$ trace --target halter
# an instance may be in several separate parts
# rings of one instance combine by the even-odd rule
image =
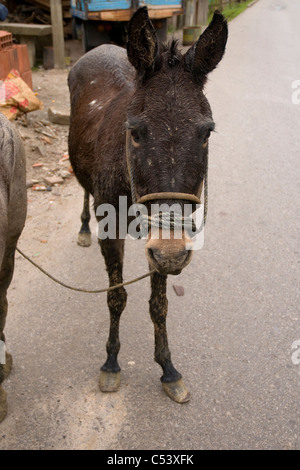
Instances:
[[[190,217],[183,217],[173,213],[173,214],[163,212],[150,216],[141,214],[140,217],[142,233],[143,232],[143,228],[148,230],[149,226],[159,228],[172,228],[173,230],[185,228],[190,233],[194,235],[201,232],[206,222],[207,215],[208,199],[207,177],[208,171],[208,166],[207,164],[204,177],[200,185],[199,194],[201,194],[204,185],[204,216],[200,228],[197,230],[194,222]],[[126,159],[131,191],[132,201],[133,204],[143,204],[150,201],[157,200],[180,200],[189,201],[197,204],[201,204],[201,201],[199,197],[189,193],[173,192],[165,192],[151,193],[143,196],[137,199],[135,183],[133,171],[131,163],[131,149],[130,145],[131,139],[131,129],[127,127],[126,134]]]

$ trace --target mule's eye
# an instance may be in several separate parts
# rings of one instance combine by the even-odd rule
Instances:
[[[203,140],[203,145],[202,143],[203,148],[206,148],[208,144],[208,140],[210,136],[211,132],[212,131],[208,130]]]
[[[210,136],[211,135],[211,131],[209,130],[208,130],[204,138],[204,143],[207,143]]]
[[[139,134],[137,130],[132,130],[131,133],[131,137],[133,146],[137,148],[138,147],[140,146],[140,138]]]

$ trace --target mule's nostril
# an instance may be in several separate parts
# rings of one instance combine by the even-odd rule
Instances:
[[[154,251],[152,248],[148,248],[148,255],[150,259],[155,260],[156,260],[155,256]]]

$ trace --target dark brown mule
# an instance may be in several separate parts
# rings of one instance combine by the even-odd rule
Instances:
[[[222,15],[216,12],[211,23],[195,44],[182,56],[174,40],[170,45],[160,44],[145,7],[136,12],[129,23],[127,51],[112,45],[103,45],[84,55],[75,65],[69,74],[69,85],[71,96],[71,119],[69,139],[70,158],[76,176],[85,190],[85,199],[79,243],[86,246],[90,243],[88,194],[93,195],[95,208],[104,203],[110,203],[118,209],[119,195],[126,196],[131,205],[131,190],[125,155],[126,128],[131,130],[129,149],[136,192],[141,197],[149,194],[166,192],[187,194],[197,196],[206,171],[208,150],[208,137],[214,127],[210,105],[202,92],[207,74],[215,68],[223,56],[227,39],[227,25]],[[190,251],[186,250],[186,237],[176,240],[171,235],[171,240],[153,239],[151,232],[145,248],[150,266],[156,270],[151,276],[150,314],[155,327],[155,359],[163,369],[162,383],[167,394],[176,402],[185,402],[190,398],[180,374],[173,366],[167,340],[166,323],[167,307],[166,286],[167,274],[179,273],[190,261]],[[117,357],[120,348],[119,335],[119,321],[126,304],[127,293],[123,287],[108,293],[108,302],[111,324],[107,348],[107,360],[101,369],[100,386],[101,391],[115,391],[119,388],[120,372]],[[99,241],[105,261],[111,286],[122,283],[122,271],[124,247],[124,239],[108,239]],[[175,201],[171,198],[162,202],[171,205]],[[161,202],[158,194],[157,200],[152,202]]]
[[[7,291],[12,279],[14,268],[14,259],[17,242],[25,223],[27,202],[26,183],[25,155],[23,145],[21,139],[6,117],[0,113],[0,342],[0,423],[4,418],[7,411],[6,393],[4,391],[1,384],[10,371],[12,362],[12,358],[10,354],[4,352],[4,340],[5,342],[4,329],[8,307],[7,300]]]

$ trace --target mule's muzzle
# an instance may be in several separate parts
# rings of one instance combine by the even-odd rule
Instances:
[[[192,250],[188,249],[191,245],[191,240],[184,236],[180,239],[174,239],[174,232],[170,238],[171,239],[151,238],[151,235],[145,246],[146,254],[150,267],[156,269],[159,273],[164,275],[171,274],[176,275],[180,273],[184,267],[188,265],[192,257]]]

